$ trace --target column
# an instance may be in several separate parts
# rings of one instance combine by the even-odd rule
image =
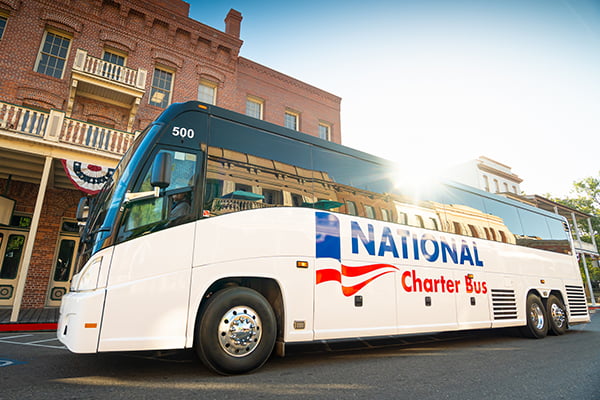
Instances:
[[[40,217],[51,170],[52,166],[52,157],[47,155],[45,162],[42,176],[37,197],[30,229],[30,231],[24,251],[24,256],[22,266],[17,284],[12,312],[10,322],[17,322],[19,315],[27,277],[35,240],[39,223]]]

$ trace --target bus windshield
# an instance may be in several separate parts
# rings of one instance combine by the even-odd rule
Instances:
[[[135,163],[131,164],[133,160],[137,160],[141,154],[138,150],[145,138],[154,134],[160,129],[161,125],[155,124],[149,126],[139,135],[118,164],[112,177],[106,183],[98,194],[92,199],[87,222],[83,232],[80,250],[80,256],[76,271],[79,271],[92,254],[103,248],[103,242],[109,235],[122,200],[129,181],[132,175],[131,170]]]

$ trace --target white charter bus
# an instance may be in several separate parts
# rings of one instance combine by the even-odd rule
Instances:
[[[75,353],[194,348],[205,366],[220,374],[244,373],[258,368],[275,352],[283,355],[286,343],[515,326],[527,337],[542,338],[548,334],[564,334],[569,325],[590,321],[584,291],[567,224],[562,217],[506,198],[448,181],[417,193],[403,187],[394,164],[365,153],[203,103],[191,102],[172,105],[135,140],[111,179],[93,200],[80,202],[79,217],[89,210],[81,238],[78,272],[62,302],[57,337]]]

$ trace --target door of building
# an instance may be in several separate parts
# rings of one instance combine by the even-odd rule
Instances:
[[[0,306],[12,306],[13,304],[19,275],[22,269],[23,253],[28,234],[27,232],[8,229],[0,229]]]
[[[61,297],[69,291],[70,282],[73,274],[75,259],[77,252],[79,242],[77,222],[63,221],[57,245],[53,268],[50,277],[47,296],[46,305],[51,307],[60,306]]]

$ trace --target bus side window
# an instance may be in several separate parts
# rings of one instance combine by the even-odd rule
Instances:
[[[119,234],[120,241],[134,238],[151,231],[156,231],[189,221],[196,215],[193,211],[194,197],[194,190],[197,178],[198,158],[196,154],[178,151],[162,150],[158,153],[166,152],[170,153],[172,158],[171,173],[171,181],[168,187],[160,191],[161,195],[158,197],[144,198],[132,201],[127,204]],[[147,161],[141,178],[134,186],[132,192],[136,193],[147,192],[153,190],[150,183],[152,172],[153,157]]]

